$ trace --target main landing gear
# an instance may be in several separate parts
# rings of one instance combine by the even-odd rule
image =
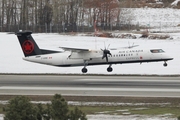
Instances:
[[[82,73],[87,73],[88,69],[87,71],[86,65],[87,67],[87,62],[85,60],[84,65],[84,67],[82,69]],[[111,63],[107,69],[108,72],[112,72],[113,70],[114,69],[110,66],[112,66]]]
[[[168,63],[167,65],[166,60],[163,65],[165,67],[167,67]]]
[[[110,66],[112,66],[111,63],[107,69],[108,72],[112,72],[113,70],[114,69]]]
[[[82,69],[82,73],[87,73],[87,71],[88,71],[86,67],[83,67]],[[110,65],[107,69],[108,72],[112,72],[113,70],[113,69]]]
[[[84,60],[84,66],[81,71],[83,72],[81,73],[87,73],[87,71],[88,71],[86,67],[88,64],[88,60]],[[112,72],[113,70],[112,66],[111,68],[112,64],[111,63],[107,69],[108,72]]]
[[[82,73],[87,73],[87,71],[88,71],[86,67],[85,67],[83,68],[82,69]]]

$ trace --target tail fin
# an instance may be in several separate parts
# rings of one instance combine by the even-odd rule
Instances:
[[[20,44],[25,57],[30,56],[32,56],[42,54],[42,51],[41,51],[31,35],[33,33],[30,31],[19,31],[21,32],[17,32],[16,34],[19,40],[19,42]]]

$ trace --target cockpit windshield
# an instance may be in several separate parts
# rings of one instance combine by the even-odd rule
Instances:
[[[161,53],[166,52],[161,49],[154,49],[149,51],[151,51],[151,53]]]

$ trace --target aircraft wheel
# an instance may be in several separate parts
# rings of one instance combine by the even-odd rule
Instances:
[[[165,67],[167,67],[167,63],[166,62],[162,65]]]
[[[107,70],[108,72],[112,72],[113,71],[112,67],[108,67]]]
[[[85,68],[82,68],[82,73],[87,73],[87,68],[83,67]]]

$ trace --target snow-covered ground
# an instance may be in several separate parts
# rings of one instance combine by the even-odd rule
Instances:
[[[133,43],[139,45],[136,49],[143,48],[161,48],[174,58],[174,60],[168,62],[168,67],[163,67],[163,62],[148,63],[138,64],[140,63],[126,64],[122,64],[113,65],[113,73],[107,73],[106,69],[109,65],[93,66],[88,66],[88,73],[91,74],[134,74],[149,75],[153,74],[164,75],[174,75],[180,73],[180,48],[179,50],[180,43],[179,39],[180,37],[179,33],[168,34],[174,39],[172,40],[160,40],[138,39],[130,39],[108,38],[91,37],[85,36],[73,36],[54,34],[33,34],[33,36],[40,48],[50,49],[57,50],[61,50],[58,46],[64,46],[82,48],[87,48],[96,49],[104,48],[104,41],[106,45],[110,44],[110,47],[114,48],[128,46],[128,43],[133,44]],[[61,74],[74,73],[81,74],[82,67],[56,67],[33,63],[22,60],[23,54],[17,38],[15,34],[0,33],[0,60],[0,73],[54,73]]]
[[[138,115],[112,115],[102,114],[99,114],[95,115],[87,115],[88,120],[178,120],[175,118],[168,117],[172,115],[166,114],[168,115],[160,115],[154,116]],[[4,120],[3,117],[5,115],[1,114],[0,115],[0,120]]]
[[[128,18],[124,20],[126,23],[130,23],[142,25],[148,27],[152,27],[157,28],[149,31],[166,31],[174,39],[170,40],[161,40],[137,39],[129,39],[107,38],[89,37],[80,35],[78,36],[71,36],[55,34],[33,34],[33,36],[40,47],[41,48],[51,49],[56,50],[61,50],[57,47],[62,46],[74,47],[85,48],[98,48],[96,49],[104,48],[104,41],[106,45],[111,44],[110,47],[114,48],[117,47],[121,47],[128,46],[128,43],[141,45],[136,48],[161,48],[174,58],[174,60],[168,62],[168,67],[163,67],[163,62],[152,63],[134,64],[130,64],[114,65],[112,66],[114,70],[112,73],[107,73],[106,71],[107,65],[97,66],[88,66],[88,74],[130,74],[150,75],[154,74],[159,75],[173,75],[180,74],[180,47],[179,49],[180,43],[180,34],[176,31],[180,31],[180,30],[177,26],[180,22],[180,10],[176,9],[157,9],[143,8],[141,9],[137,9],[125,10],[124,12],[129,14]],[[22,60],[23,54],[16,36],[14,34],[0,33],[0,73],[46,73],[69,74],[67,73],[75,74],[73,73],[81,74],[81,67],[66,67],[68,68],[56,67],[50,66],[27,62]],[[168,115],[149,116],[133,115],[111,115],[99,114],[97,115],[88,115],[89,120],[107,120],[111,119],[116,120],[176,120],[176,118],[171,118],[171,115],[167,114]],[[3,115],[0,115],[0,120],[3,120]],[[171,33],[168,31],[176,32],[177,33]]]
[[[176,0],[170,5],[174,6],[177,6],[178,2],[180,2],[180,0]]]
[[[132,9],[127,8],[123,8],[121,11],[120,16],[121,23],[125,24],[129,24],[137,25],[149,28],[158,28],[159,32],[160,31],[163,29],[168,29],[168,27],[175,27],[179,25],[180,23],[180,11],[179,9],[165,8],[138,8],[140,9],[134,8],[130,8]],[[176,31],[176,29],[172,29],[175,31]]]
[[[120,20],[129,23],[129,21],[135,24],[139,23],[140,27],[144,25],[148,27],[157,27],[154,29],[148,30],[152,32],[155,31],[165,31],[164,35],[165,34],[169,35],[174,39],[170,40],[160,40],[138,39],[129,39],[107,38],[100,38],[84,36],[81,35],[77,36],[71,36],[55,34],[33,34],[33,36],[40,47],[41,48],[60,50],[59,46],[63,46],[85,48],[98,48],[96,49],[104,48],[104,42],[106,43],[106,47],[109,43],[111,48],[128,46],[128,43],[132,44],[134,43],[140,46],[136,48],[161,48],[164,50],[174,58],[174,60],[168,62],[168,67],[164,68],[161,62],[155,63],[131,64],[113,65],[113,73],[107,73],[106,71],[107,65],[97,66],[88,66],[88,73],[93,74],[139,74],[144,75],[148,74],[169,75],[180,74],[180,48],[179,50],[180,42],[180,34],[176,31],[180,31],[180,27],[176,26],[180,23],[180,9],[162,8],[164,9],[156,8],[158,9],[150,8],[145,8],[135,9],[131,9],[124,9],[121,14],[126,15],[125,20]],[[0,73],[58,73],[56,74],[63,73],[76,73],[81,74],[82,67],[72,67],[66,68],[49,66],[33,63],[27,62],[22,60],[23,54],[19,44],[17,38],[14,34],[0,33]]]
[[[103,114],[100,114],[96,115],[87,115],[88,119],[89,120],[178,120],[175,118],[171,118],[169,114],[165,115],[150,116],[142,115],[127,115],[129,114],[125,115],[109,115]]]

